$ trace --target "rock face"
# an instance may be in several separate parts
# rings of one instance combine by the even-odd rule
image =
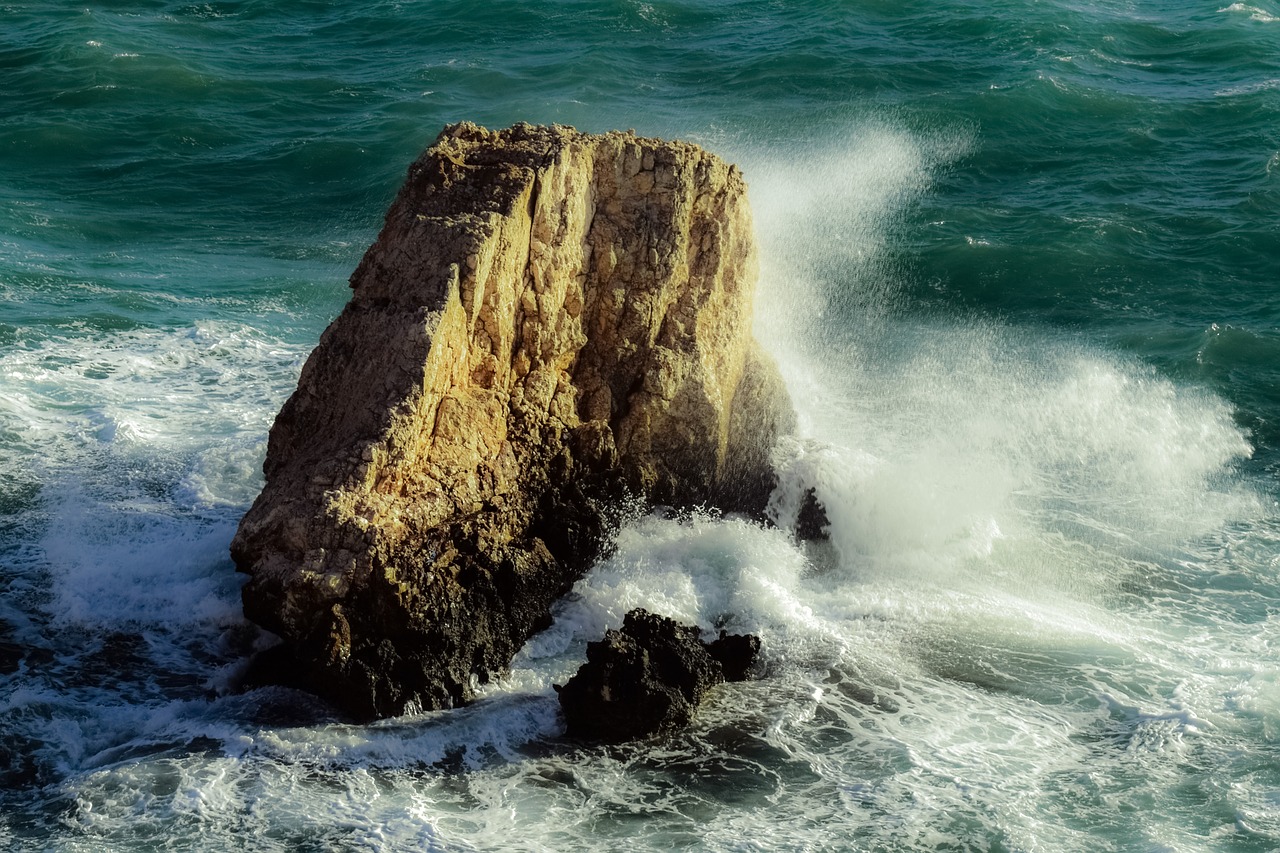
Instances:
[[[231,548],[238,569],[252,576],[242,592],[246,616],[281,636],[296,661],[297,679],[355,716],[366,718],[463,703],[490,674],[503,671],[526,638],[549,623],[549,608],[596,555],[621,497],[674,506],[714,505],[730,511],[761,513],[773,482],[768,451],[794,418],[780,376],[750,335],[756,257],[741,172],[695,145],[639,138],[630,133],[582,134],[570,128],[520,125],[495,133],[465,122],[448,128],[412,167],[379,235],[352,277],[353,298],[324,334],[270,433],[264,490],[242,521]]]
[[[708,690],[722,682],[745,680],[759,653],[760,641],[752,635],[723,636],[710,644],[701,642],[698,628],[638,609],[626,614],[622,629],[607,631],[603,640],[587,644],[587,662],[558,692],[570,736],[596,740],[623,741],[651,735],[687,725]]]

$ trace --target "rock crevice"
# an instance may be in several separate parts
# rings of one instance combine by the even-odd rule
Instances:
[[[241,523],[231,549],[238,568],[251,576],[242,593],[248,617],[283,637],[299,663],[302,680],[355,716],[367,718],[462,703],[549,619],[549,607],[594,557],[621,496],[675,506],[709,505],[755,514],[763,511],[773,479],[768,453],[777,435],[791,428],[792,410],[776,368],[750,335],[756,254],[741,172],[697,146],[620,134],[587,135],[568,128],[521,125],[499,132],[464,123],[447,128],[411,169],[379,236],[352,276],[353,299],[323,335],[270,433],[264,490]]]

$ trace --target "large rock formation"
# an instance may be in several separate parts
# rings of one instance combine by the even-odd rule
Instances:
[[[247,617],[283,637],[300,681],[359,718],[449,706],[469,699],[479,682],[504,669],[526,638],[549,623],[549,608],[596,555],[614,508],[624,496],[675,506],[709,505],[759,514],[774,480],[767,456],[777,434],[791,427],[792,410],[775,367],[749,334],[756,267],[750,217],[741,172],[694,145],[640,138],[630,133],[586,135],[569,128],[520,125],[497,133],[466,123],[447,128],[411,169],[380,234],[352,277],[353,299],[323,335],[271,431],[263,492],[241,523],[231,549],[238,568],[252,576],[242,592]]]

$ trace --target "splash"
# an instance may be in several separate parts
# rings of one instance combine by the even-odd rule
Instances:
[[[751,187],[764,256],[757,333],[778,356],[801,417],[801,437],[777,451],[784,482],[773,507],[784,519],[796,511],[800,494],[812,487],[826,507],[840,570],[853,577],[1003,585],[1026,594],[1095,596],[1122,582],[1130,562],[1166,558],[1185,542],[1262,511],[1257,495],[1237,480],[1234,466],[1252,452],[1225,402],[1203,391],[1179,387],[1148,368],[1048,329],[1012,326],[986,317],[923,317],[901,298],[912,271],[889,248],[903,218],[937,175],[975,144],[972,135],[956,131],[918,135],[882,123],[852,129],[839,143],[763,165]]]
[[[926,192],[935,174],[965,155],[974,142],[973,131],[962,127],[917,131],[888,121],[867,119],[829,140],[796,145],[784,158],[743,156],[761,248],[761,285],[757,300],[756,336],[777,353],[789,353],[801,342],[840,340],[847,346],[903,305],[901,291],[903,271],[892,261],[888,248],[910,206]]]

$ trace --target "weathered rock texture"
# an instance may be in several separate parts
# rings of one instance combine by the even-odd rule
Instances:
[[[590,136],[569,128],[520,125],[497,133],[466,123],[449,127],[412,167],[376,241],[352,276],[353,299],[323,335],[270,433],[264,490],[241,524],[231,549],[238,568],[252,576],[242,592],[247,616],[285,638],[303,681],[357,717],[373,717],[464,702],[491,673],[502,671],[529,635],[549,623],[549,608],[595,556],[618,498],[626,493],[652,503],[760,513],[774,478],[767,458],[777,433],[790,428],[792,411],[775,367],[749,335],[756,262],[745,186],[739,170],[694,145],[639,138],[627,132]]]
[[[558,692],[569,735],[592,740],[623,741],[669,731],[689,724],[708,690],[724,681],[745,681],[756,660],[761,645],[757,637],[750,635],[723,636],[709,644],[701,641],[699,629],[638,609],[628,613],[620,630],[608,630],[602,640],[588,644],[587,661]]]

